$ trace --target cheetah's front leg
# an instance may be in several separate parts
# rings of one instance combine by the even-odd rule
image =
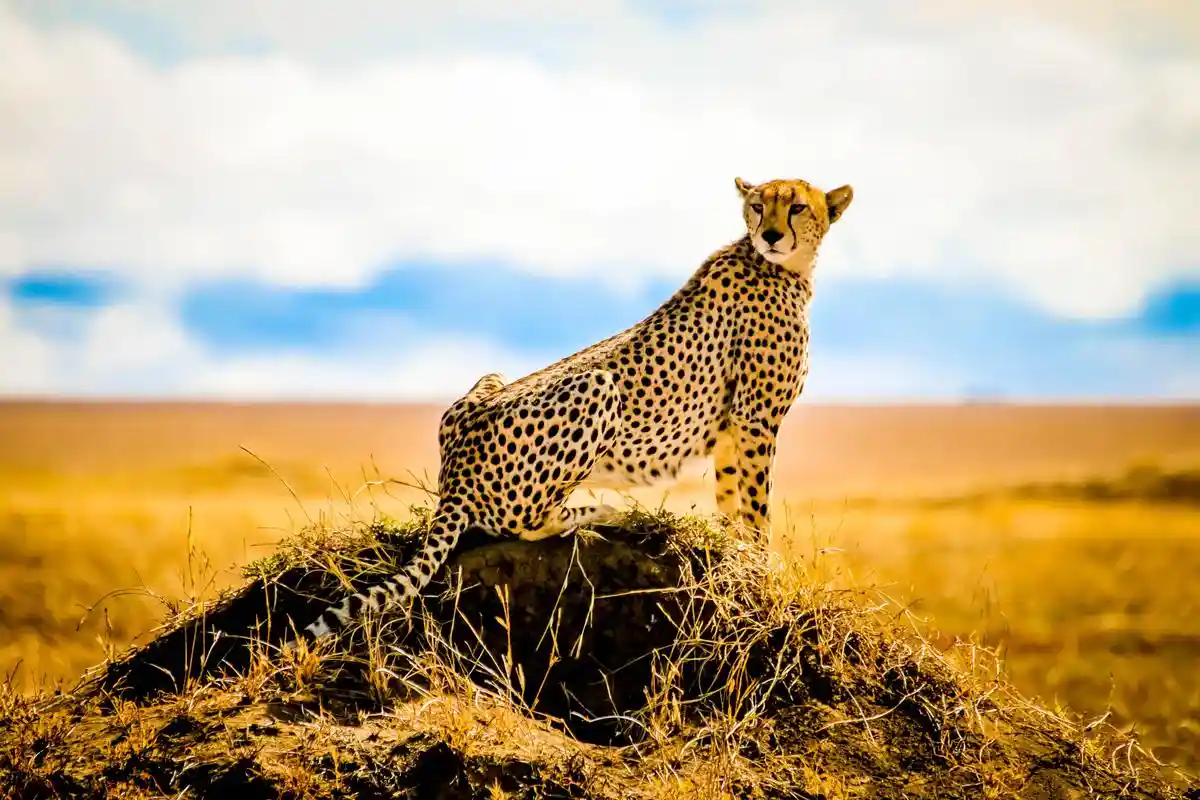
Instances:
[[[716,500],[718,512],[731,519],[735,519],[739,514],[741,488],[739,478],[740,473],[739,458],[739,439],[736,428],[727,427],[718,432],[713,455],[716,485]]]
[[[735,419],[730,423],[737,443],[738,479],[740,490],[740,516],[743,523],[769,537],[771,533],[770,508],[773,478],[772,474],[776,447],[776,430],[763,422]]]

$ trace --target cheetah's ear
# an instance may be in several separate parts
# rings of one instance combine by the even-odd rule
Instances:
[[[736,188],[743,199],[747,197],[752,192],[755,187],[745,181],[741,177],[736,177],[734,181]]]
[[[826,202],[830,223],[834,222],[840,218],[850,204],[853,198],[853,191],[851,185],[845,185],[826,193]]]

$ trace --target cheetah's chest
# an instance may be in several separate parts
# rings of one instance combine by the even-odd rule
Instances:
[[[706,458],[712,451],[720,428],[732,412],[763,420],[768,427],[775,428],[800,392],[807,372],[807,341],[806,294],[782,283],[741,286],[707,296],[723,305],[715,309],[702,301],[683,311],[667,326],[648,325],[644,336],[630,344],[631,357],[607,366],[620,368],[630,361],[638,370],[627,367],[619,374],[626,409],[610,453],[600,460],[587,482],[591,486],[640,486],[675,480],[692,463]],[[664,354],[662,345],[676,345]],[[720,287],[720,273],[712,283]]]

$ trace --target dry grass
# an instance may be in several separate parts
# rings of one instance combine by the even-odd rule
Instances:
[[[240,579],[239,566],[270,552],[279,539],[312,522],[344,519],[347,513],[369,513],[377,499],[397,507],[425,496],[419,491],[386,482],[353,496],[365,483],[364,477],[342,483],[318,468],[289,465],[264,466],[250,454],[239,452],[215,463],[175,465],[164,469],[77,475],[0,468],[0,663],[0,673],[16,672],[16,682],[28,688],[70,679],[103,656],[109,646],[123,647],[158,623],[170,602],[210,596]]]
[[[94,681],[61,698],[30,698],[0,689],[0,775],[20,796],[337,797],[349,795],[536,798],[831,798],[1074,796],[1180,798],[1138,745],[1097,720],[1085,725],[1031,704],[997,676],[984,650],[962,646],[945,655],[911,632],[885,603],[820,582],[806,567],[737,540],[738,532],[671,515],[633,513],[619,536],[663,570],[653,601],[669,622],[669,636],[645,643],[644,693],[615,710],[628,744],[579,741],[567,719],[543,718],[519,677],[536,669],[535,659],[589,661],[591,652],[573,657],[572,632],[530,652],[539,630],[512,626],[508,602],[500,598],[501,613],[471,607],[466,582],[418,618],[417,636],[370,624],[335,644],[276,651],[266,642],[242,645],[258,655],[238,674],[196,676],[165,695]],[[214,623],[232,635],[230,610],[268,586],[284,589],[318,562],[349,572],[365,548],[393,557],[427,525],[427,514],[411,525],[360,525],[329,536],[319,528],[288,544],[283,556],[255,569],[263,583],[206,610],[186,609],[169,627]],[[613,596],[608,556],[570,542],[508,543],[483,549],[516,551],[532,566],[564,550],[586,580],[570,583],[540,613],[550,621],[571,605],[593,609],[586,632],[620,633],[629,626],[623,597]],[[463,626],[480,626],[489,658],[463,651]],[[367,700],[353,690],[381,675],[392,685]],[[134,652],[114,664],[121,673],[145,654]],[[358,681],[345,683],[348,664],[357,664]]]
[[[818,565],[823,576],[841,585],[878,587],[923,620],[922,630],[944,646],[956,638],[999,648],[1007,675],[1025,692],[1090,715],[1109,713],[1114,724],[1138,732],[1161,759],[1200,767],[1200,674],[1194,669],[1200,654],[1200,600],[1193,577],[1200,566],[1200,507],[1123,500],[1106,504],[1076,501],[1023,500],[1000,496],[988,499],[936,504],[900,503],[808,507],[811,537],[801,537],[796,549]]]

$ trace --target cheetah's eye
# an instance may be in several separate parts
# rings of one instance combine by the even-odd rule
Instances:
[[[763,205],[760,203],[755,203],[751,205],[752,210],[759,214],[763,213]]]
[[[802,213],[807,207],[805,204],[793,204],[790,208],[790,215],[796,215]]]

